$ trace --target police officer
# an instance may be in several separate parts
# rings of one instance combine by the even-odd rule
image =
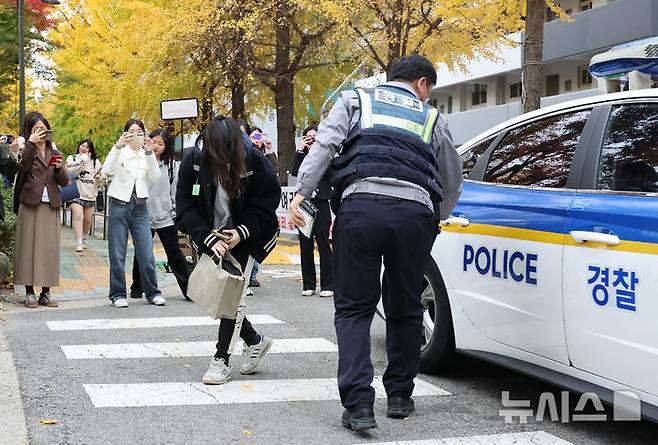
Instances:
[[[371,385],[374,373],[370,357],[370,327],[381,293],[380,273],[383,260],[390,292],[383,296],[386,315],[388,365],[382,380],[388,396],[387,417],[404,419],[414,410],[413,381],[419,371],[423,309],[421,297],[424,268],[437,233],[439,220],[448,217],[456,202],[462,187],[461,164],[445,122],[427,102],[438,77],[431,61],[419,55],[410,55],[396,60],[390,67],[387,83],[373,89],[344,92],[320,126],[315,143],[299,170],[298,193],[290,206],[291,219],[298,227],[304,224],[298,206],[305,198],[310,197],[326,170],[331,167],[332,180],[339,203],[333,233],[334,255],[335,324],[339,350],[338,383],[342,403],[345,408],[342,425],[355,431],[376,428],[373,406],[375,392]]]

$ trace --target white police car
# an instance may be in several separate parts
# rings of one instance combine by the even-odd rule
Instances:
[[[426,342],[422,351],[422,371],[436,373],[451,366],[458,352],[476,356],[579,392],[595,390],[603,401],[612,402],[613,391],[631,391],[641,399],[643,416],[658,420],[658,172],[658,90],[643,90],[599,96],[542,109],[503,123],[459,147],[466,177],[463,193],[450,219],[446,220],[432,251],[433,262],[427,266],[424,322]]]

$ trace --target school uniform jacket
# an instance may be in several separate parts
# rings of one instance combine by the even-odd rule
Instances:
[[[247,174],[241,181],[239,196],[230,200],[231,219],[242,240],[231,253],[237,258],[245,258],[248,254],[261,263],[275,247],[278,234],[278,220],[275,212],[280,202],[281,190],[278,179],[269,162],[261,152],[250,146],[246,148],[247,162]],[[217,187],[208,169],[203,163],[201,151],[196,148],[188,151],[181,163],[176,194],[176,222],[180,230],[190,236],[199,251],[212,256],[211,246],[219,240],[211,233],[213,229],[213,212]],[[192,196],[193,188],[198,178],[199,196]],[[199,171],[195,172],[195,162],[199,167]]]

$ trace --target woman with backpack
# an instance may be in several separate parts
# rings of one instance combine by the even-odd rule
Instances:
[[[166,253],[168,264],[177,281],[183,296],[187,299],[187,289],[190,272],[185,257],[181,251],[178,240],[178,230],[174,222],[176,213],[175,208],[176,191],[178,178],[179,164],[174,158],[174,138],[164,129],[156,129],[149,136],[153,143],[153,151],[160,169],[160,179],[149,183],[149,196],[146,201],[150,217],[152,236],[157,233]],[[137,257],[135,256],[133,263],[132,276],[133,280],[130,293],[131,298],[141,298],[143,293]]]
[[[96,203],[96,199],[98,195],[98,187],[100,180],[102,165],[101,161],[97,157],[93,142],[88,139],[79,143],[76,154],[68,157],[66,163],[68,172],[75,174],[75,179],[79,195],[80,197],[70,202],[70,206],[73,220],[72,224],[76,242],[76,252],[82,252],[87,246],[87,236],[90,231],[93,213]]]
[[[237,121],[229,117],[217,116],[211,120],[199,139],[203,148],[191,150],[182,161],[176,198],[177,210],[176,220],[182,230],[191,236],[200,254],[221,257],[228,252],[241,264],[244,273],[249,257],[261,263],[274,248],[278,232],[278,222],[276,214],[281,192],[277,176],[265,157],[259,150],[254,149],[247,136],[243,134]],[[217,350],[203,379],[204,384],[224,384],[232,378],[232,369],[229,365],[229,346],[237,320],[223,318],[220,323]],[[272,344],[272,340],[258,333],[245,316],[241,325],[240,336],[245,344],[244,352],[245,360],[240,369],[240,374],[251,374]],[[212,232],[216,229],[231,237],[225,241]]]

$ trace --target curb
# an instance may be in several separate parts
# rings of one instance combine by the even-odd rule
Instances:
[[[17,373],[15,367],[10,347],[5,334],[6,322],[3,316],[0,320],[0,373],[3,377],[0,380],[0,417],[3,421],[3,436],[0,440],[0,444],[24,445],[28,444],[26,421],[21,398]]]

